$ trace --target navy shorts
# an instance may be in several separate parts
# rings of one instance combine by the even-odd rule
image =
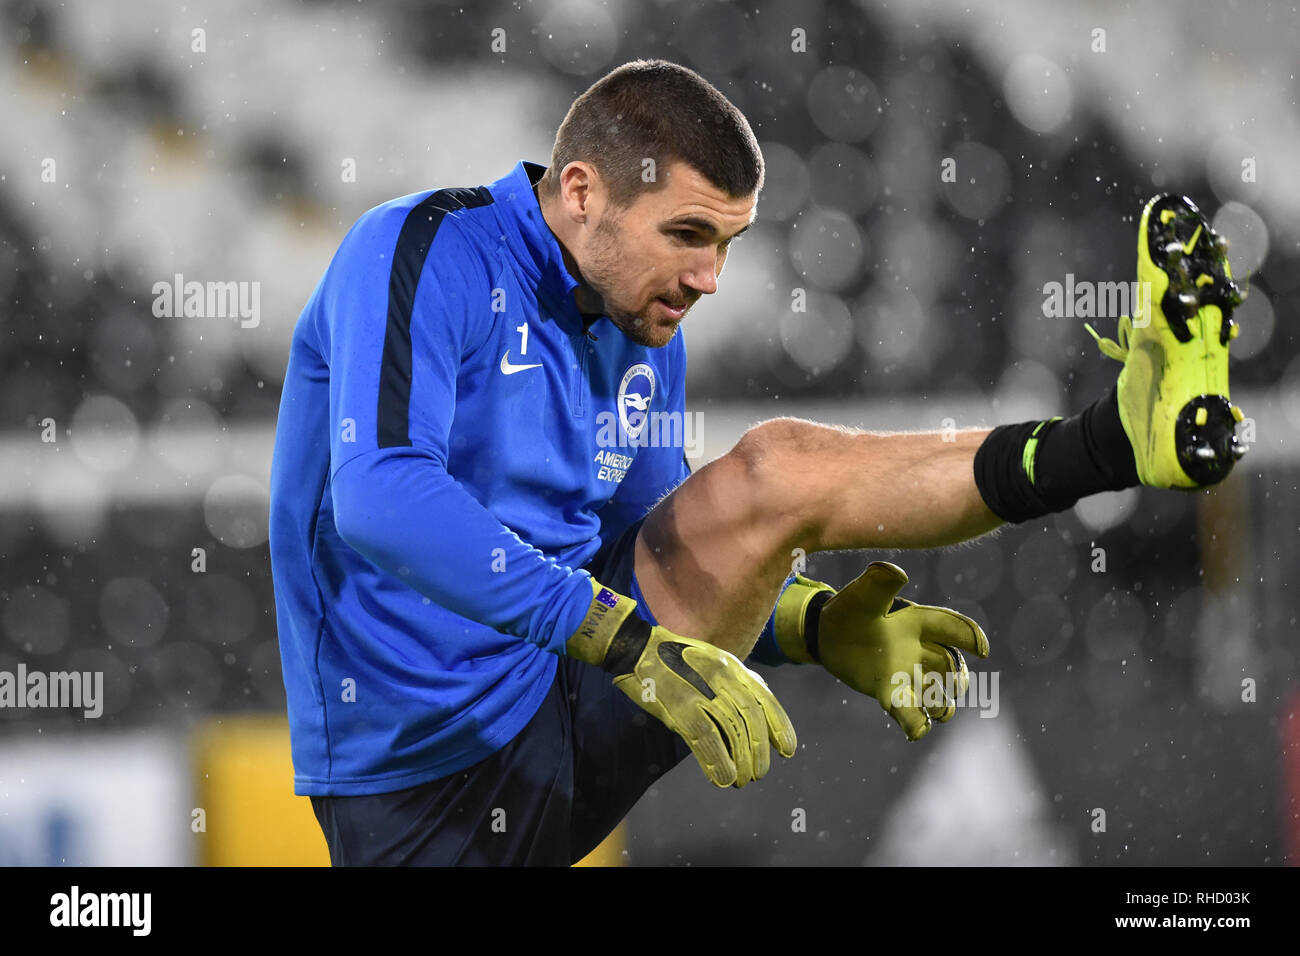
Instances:
[[[583,858],[602,841],[655,781],[691,753],[685,742],[613,686],[610,674],[576,659],[560,656],[555,678],[537,713],[515,738],[494,754],[463,771],[411,788],[375,795],[310,798],[327,841],[332,865],[523,865],[566,866]],[[602,584],[645,603],[634,581],[634,545],[641,521],[605,545],[585,568]]]

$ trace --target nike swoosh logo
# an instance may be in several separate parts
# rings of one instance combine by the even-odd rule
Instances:
[[[502,356],[500,364],[500,371],[507,376],[524,370],[541,367],[541,363],[529,364],[515,364],[508,362],[509,350]]]
[[[1202,229],[1202,225],[1199,223],[1193,235],[1183,247],[1184,253],[1190,255],[1194,249]]]
[[[683,652],[686,645],[678,642],[664,641],[659,644],[657,651],[662,662],[667,665],[669,669],[691,685],[707,699],[712,700],[717,696],[715,690],[710,686],[705,678],[688,663],[684,661]]]

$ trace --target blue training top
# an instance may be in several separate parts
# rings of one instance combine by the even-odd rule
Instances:
[[[399,198],[365,212],[347,234],[296,324],[282,395],[271,474],[270,548],[297,795],[355,795],[393,791],[452,774],[490,756],[518,733],[541,705],[569,636],[577,630],[592,601],[591,575],[579,568],[690,473],[684,457],[686,357],[681,329],[663,349],[634,344],[604,315],[587,326],[572,296],[577,285],[532,191],[546,168],[524,161],[490,186],[425,191]]]

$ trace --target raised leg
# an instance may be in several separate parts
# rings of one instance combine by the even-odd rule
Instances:
[[[973,457],[988,431],[876,433],[782,417],[753,426],[729,453],[699,469],[653,509],[636,539],[636,578],[657,620],[672,631],[719,645],[742,659],[750,653],[798,553],[848,549],[934,548],[977,537],[1003,523],[985,505],[973,479]]]

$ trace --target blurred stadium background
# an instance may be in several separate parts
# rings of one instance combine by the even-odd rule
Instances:
[[[1220,489],[1193,495],[1137,491],[1094,498],[1069,513],[948,552],[810,556],[808,573],[842,585],[872,557],[891,557],[913,577],[906,595],[973,614],[989,633],[999,693],[996,717],[965,711],[922,743],[908,746],[878,706],[808,669],[765,671],[800,731],[801,753],[743,792],[716,792],[691,765],[667,775],[600,852],[600,860],[636,864],[1280,864],[1300,860],[1300,731],[1295,574],[1300,568],[1300,365],[1294,321],[1300,297],[1300,115],[1296,101],[1300,14],[1271,6],[1108,2],[1049,6],[1009,0],[739,3],[202,1],[2,0],[0,7],[0,559],[0,669],[103,671],[106,704],[99,720],[60,710],[0,709],[0,864],[321,863],[327,856],[306,798],[293,798],[266,534],[266,488],[279,390],[292,324],[346,229],[369,206],[420,189],[492,182],[521,158],[547,163],[554,131],[573,98],[607,70],[633,57],[663,56],[699,70],[747,113],[769,164],[757,224],[734,250],[718,295],[701,302],[684,327],[691,356],[689,407],[704,414],[703,461],[725,451],[748,423],[786,413],[880,429],[963,427],[1079,411],[1116,375],[1076,318],[1044,315],[1047,284],[1133,280],[1136,217],[1149,195],[1171,189],[1194,197],[1230,239],[1233,274],[1251,276],[1233,361],[1233,391],[1255,430],[1254,450]],[[153,284],[184,280],[258,283],[259,320],[154,317]],[[807,313],[790,310],[794,288],[807,290]],[[1115,314],[1092,320],[1113,336]]]

